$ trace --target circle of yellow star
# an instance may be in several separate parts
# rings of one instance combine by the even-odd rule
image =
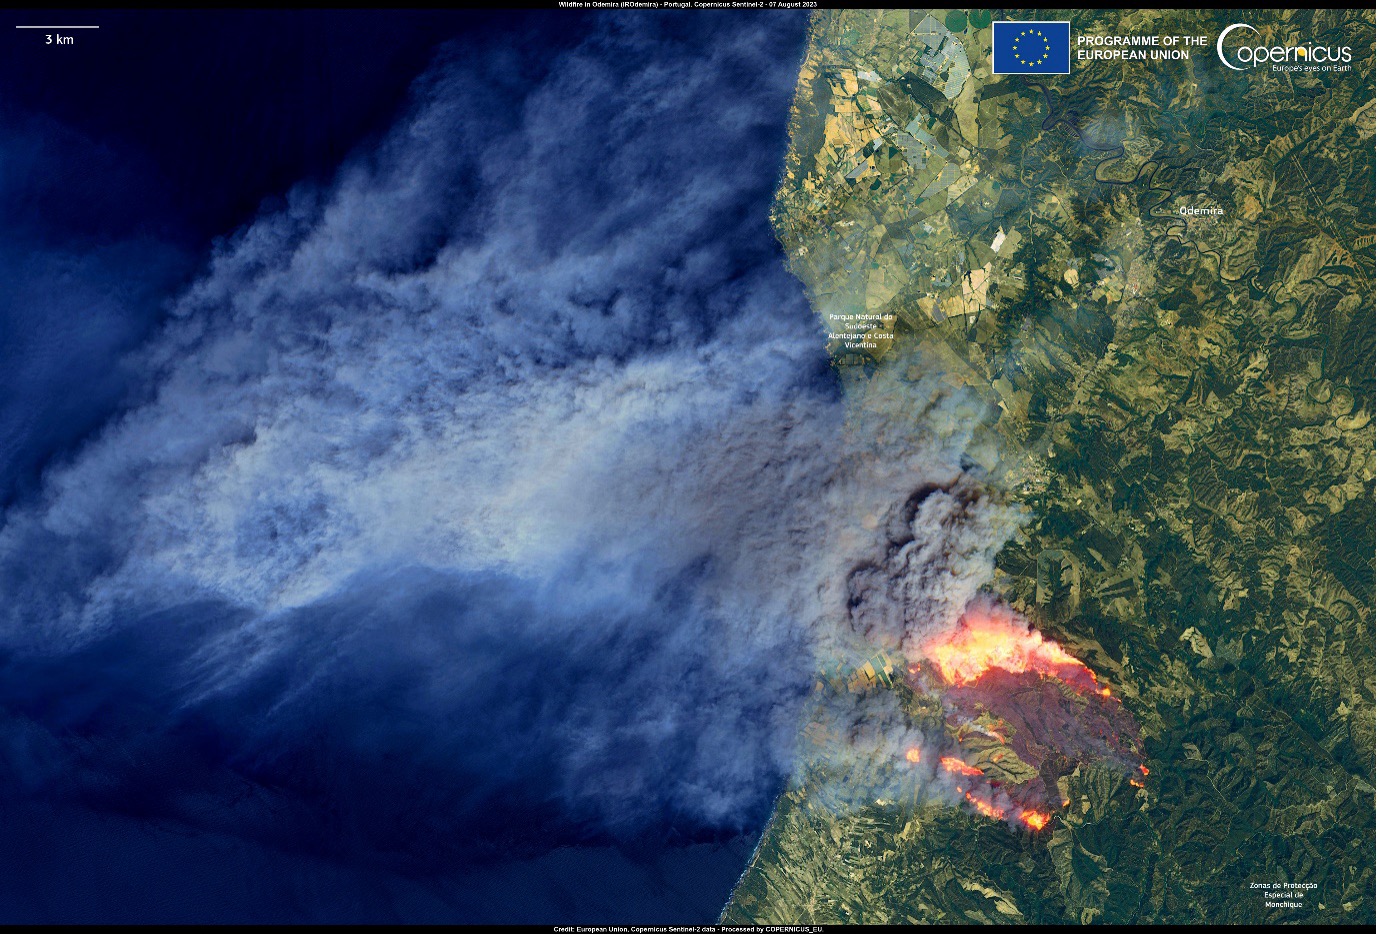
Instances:
[[[1032,29],[1030,30],[1023,30],[1019,35],[1018,42],[1014,43],[1013,51],[1019,53],[1016,57],[1019,64],[1025,64],[1029,67],[1033,67],[1040,62],[1048,59],[1048,54],[1050,50],[1050,46],[1048,40],[1040,29]],[[1039,59],[1034,58],[1028,62],[1019,52],[1019,38],[1029,34],[1039,38],[1042,42],[1045,52]]]

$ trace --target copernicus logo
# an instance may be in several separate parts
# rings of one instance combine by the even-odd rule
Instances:
[[[1267,63],[1280,64],[1338,64],[1351,62],[1352,54],[1350,47],[1346,46],[1299,45],[1287,46],[1242,45],[1231,51],[1224,49],[1230,35],[1239,30],[1250,31],[1236,36],[1234,41],[1250,40],[1253,35],[1259,35],[1255,27],[1244,23],[1232,23],[1221,32],[1217,41],[1217,54],[1224,65],[1235,70],[1244,70]]]

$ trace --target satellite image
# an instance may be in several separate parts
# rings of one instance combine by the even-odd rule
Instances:
[[[1373,13],[1325,10],[1257,14],[1253,20],[1265,46],[1351,47],[1349,71],[1283,72],[1224,68],[1207,46],[1148,68],[1165,37],[1216,37],[1237,18],[1224,12],[1075,11],[1069,27],[1079,37],[1158,37],[1160,45],[1090,45],[1144,56],[1074,63],[1068,76],[991,74],[986,12],[825,12],[814,19],[792,114],[791,145],[773,224],[829,335],[846,393],[893,418],[914,420],[914,408],[962,405],[973,421],[963,456],[966,508],[929,505],[950,490],[928,491],[888,534],[884,559],[851,572],[848,621],[860,645],[822,677],[796,775],[724,917],[729,921],[816,922],[1346,923],[1375,921],[1375,821],[1375,109]],[[1023,512],[1010,528],[985,536],[992,574],[951,628],[937,628],[926,595],[934,529],[973,522],[985,501]],[[919,738],[910,764],[899,762],[875,728],[860,732],[851,710],[878,706]],[[1003,11],[1010,20],[1058,20],[1052,13]]]
[[[0,69],[0,743],[0,927],[27,929],[178,926],[632,932],[1104,926],[1374,931],[1376,920],[1376,15],[1374,9],[1238,10],[867,9],[795,3],[562,0],[522,11],[7,11]]]

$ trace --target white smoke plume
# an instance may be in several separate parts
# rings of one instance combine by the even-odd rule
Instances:
[[[927,628],[952,625],[1017,518],[964,476],[959,460],[976,416],[965,395],[929,376],[848,409],[824,364],[821,333],[775,253],[744,246],[763,236],[762,196],[782,154],[754,140],[780,134],[794,74],[741,82],[764,48],[787,41],[771,21],[736,20],[703,61],[686,48],[671,58],[645,21],[623,18],[559,61],[506,126],[487,123],[483,74],[447,60],[418,88],[415,109],[375,152],[353,161],[327,191],[303,190],[228,241],[136,365],[150,376],[147,397],[46,478],[42,496],[6,513],[0,531],[0,635],[12,672],[2,700],[25,725],[8,758],[16,783],[89,801],[110,783],[141,791],[153,813],[278,842],[284,820],[312,827],[314,802],[347,816],[323,846],[444,853],[468,840],[500,840],[487,814],[553,814],[615,836],[669,824],[741,830],[752,826],[790,766],[801,708],[817,655],[860,641],[907,650]],[[890,756],[909,728],[862,710],[852,742]],[[278,804],[224,812],[190,806],[243,781]],[[111,677],[74,688],[62,676],[81,662]],[[74,732],[104,738],[79,750],[64,740]],[[197,769],[136,769],[191,758]],[[396,843],[397,828],[434,828]]]

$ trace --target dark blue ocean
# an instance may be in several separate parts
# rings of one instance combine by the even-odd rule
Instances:
[[[614,924],[715,922],[788,776],[796,713],[810,682],[810,653],[793,581],[840,402],[812,315],[767,223],[808,23],[804,15],[151,11],[5,13],[0,74],[0,656],[0,924]],[[14,24],[98,24],[61,48]]]

